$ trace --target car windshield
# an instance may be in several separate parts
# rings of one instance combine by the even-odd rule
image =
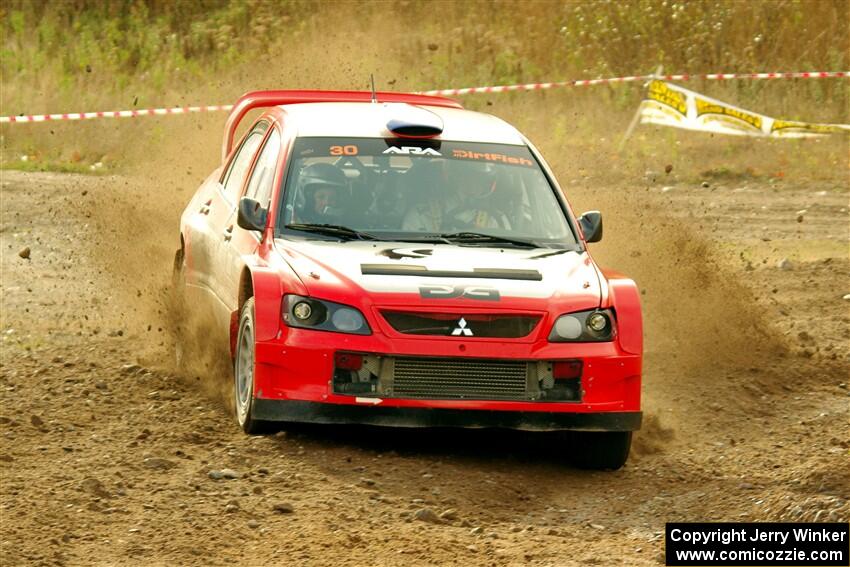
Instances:
[[[278,233],[308,235],[312,238],[360,238],[411,241],[457,242],[482,246],[518,246],[568,248],[575,246],[577,242],[551,185],[528,147],[496,144],[388,139],[299,138],[295,143],[277,225]]]

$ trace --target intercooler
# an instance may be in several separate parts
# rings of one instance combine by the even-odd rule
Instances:
[[[535,361],[469,358],[386,356],[339,352],[335,356],[335,367],[333,379],[333,391],[338,394],[407,399],[460,400],[566,401],[581,401],[580,389],[581,361]]]
[[[524,361],[514,361],[469,359],[411,358],[399,357],[394,359],[391,392],[394,397],[436,399],[473,399],[516,400],[528,399],[528,364]]]

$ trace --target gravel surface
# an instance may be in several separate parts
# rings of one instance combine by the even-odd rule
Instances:
[[[650,185],[641,192],[664,215],[640,216],[615,205],[618,188],[598,189],[601,210],[610,212],[598,257],[636,278],[644,291],[648,338],[644,392],[647,415],[628,464],[618,472],[582,472],[563,464],[558,446],[544,436],[492,431],[413,431],[358,427],[290,427],[269,436],[247,437],[238,430],[229,408],[227,371],[219,365],[181,376],[172,366],[165,288],[179,208],[145,200],[141,185],[118,178],[2,172],[2,328],[0,390],[0,565],[399,565],[452,564],[513,565],[662,564],[665,521],[850,520],[850,425],[848,379],[850,324],[847,189],[804,184]]]

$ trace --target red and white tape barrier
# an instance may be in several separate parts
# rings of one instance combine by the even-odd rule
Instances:
[[[82,120],[98,118],[122,118],[143,116],[183,114],[202,112],[230,111],[234,105],[209,105],[207,106],[197,106],[162,108],[114,111],[36,115],[0,116],[0,123],[38,122],[68,120]]]
[[[425,91],[418,94],[438,96],[456,96],[470,94],[481,94],[517,91],[530,91],[556,88],[575,87],[634,82],[642,82],[657,79],[669,81],[708,80],[761,79],[804,79],[827,78],[850,78],[850,71],[843,72],[795,72],[773,73],[723,73],[701,74],[684,74],[662,75],[656,74],[610,78],[543,83],[533,83],[497,86],[474,87]]]
[[[415,94],[439,96],[457,96],[471,94],[483,94],[519,91],[531,91],[558,88],[590,86],[605,84],[640,82],[658,79],[669,81],[759,79],[809,79],[832,78],[850,78],[850,71],[836,72],[814,72],[739,73],[683,74],[662,75],[656,74],[557,82],[475,87],[421,91]],[[115,111],[34,115],[0,116],[0,123],[23,123],[70,120],[82,120],[98,118],[123,118],[143,116],[183,114],[203,112],[230,111],[234,105],[210,105],[206,106],[195,106]]]

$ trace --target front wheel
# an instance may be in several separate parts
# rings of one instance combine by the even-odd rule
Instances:
[[[254,298],[249,298],[243,306],[240,315],[240,319],[234,363],[234,386],[235,410],[237,421],[243,430],[249,434],[258,434],[268,432],[270,423],[253,418],[254,394],[255,346],[255,329]]]
[[[572,463],[580,468],[598,470],[616,470],[622,467],[628,459],[632,437],[632,432],[594,432],[576,431],[569,434],[569,449]]]

